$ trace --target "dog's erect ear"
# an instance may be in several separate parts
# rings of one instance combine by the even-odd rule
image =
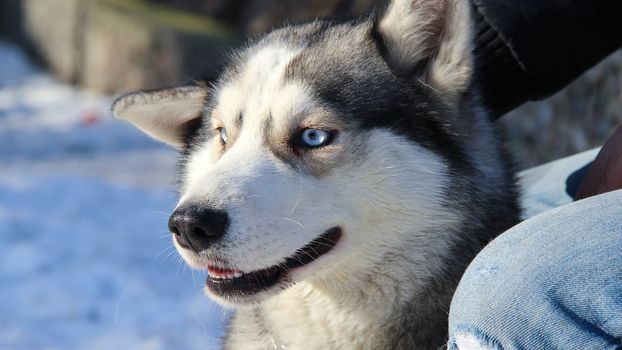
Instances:
[[[130,93],[120,97],[112,104],[112,112],[116,118],[128,121],[152,137],[178,148],[183,148],[183,139],[188,129],[200,122],[203,115],[205,101],[207,97],[207,88],[202,86],[185,86],[179,87]]]
[[[392,0],[382,15],[377,18],[374,27],[382,43],[388,62],[398,74],[412,78],[416,78],[445,94],[449,94],[450,98],[466,90],[470,81],[472,68],[470,14],[468,0]]]

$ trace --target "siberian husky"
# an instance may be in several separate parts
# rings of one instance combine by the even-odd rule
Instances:
[[[472,83],[473,70],[469,5],[466,0],[393,0],[378,14],[345,23],[323,20],[276,29],[235,54],[217,82],[126,94],[113,103],[113,114],[132,123],[146,133],[181,150],[180,181],[181,198],[168,223],[176,248],[191,267],[208,270],[205,292],[213,299],[236,310],[223,345],[227,349],[434,349],[446,342],[448,305],[466,264],[493,238],[519,221],[519,209],[513,172],[493,126],[478,102],[477,87]]]

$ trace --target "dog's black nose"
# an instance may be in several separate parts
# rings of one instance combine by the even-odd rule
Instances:
[[[204,208],[193,206],[179,208],[174,211],[169,220],[168,225],[169,229],[174,235],[179,245],[185,248],[192,249],[197,253],[208,248],[211,244],[226,232],[228,225],[228,215],[225,211],[208,208]]]

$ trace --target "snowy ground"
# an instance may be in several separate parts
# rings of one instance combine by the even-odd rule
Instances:
[[[109,112],[110,98],[87,93],[58,82],[34,66],[17,49],[0,42],[0,233],[0,350],[43,349],[217,349],[228,314],[201,295],[205,274],[187,269],[172,248],[166,226],[168,215],[175,202],[173,183],[175,153],[150,140],[124,123],[113,120]]]

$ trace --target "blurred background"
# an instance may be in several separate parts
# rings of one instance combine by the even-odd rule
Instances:
[[[165,223],[175,203],[175,152],[151,140],[128,125],[114,120],[109,111],[110,103],[120,92],[178,84],[193,78],[213,79],[227,54],[249,36],[256,36],[286,21],[295,22],[326,16],[360,15],[384,2],[378,0],[4,0],[0,1],[0,239],[0,349],[217,349],[228,313],[201,296],[205,273],[187,269],[172,247]],[[555,96],[543,101],[526,104],[500,119],[509,144],[521,169],[599,146],[622,120],[622,54],[619,50]]]

